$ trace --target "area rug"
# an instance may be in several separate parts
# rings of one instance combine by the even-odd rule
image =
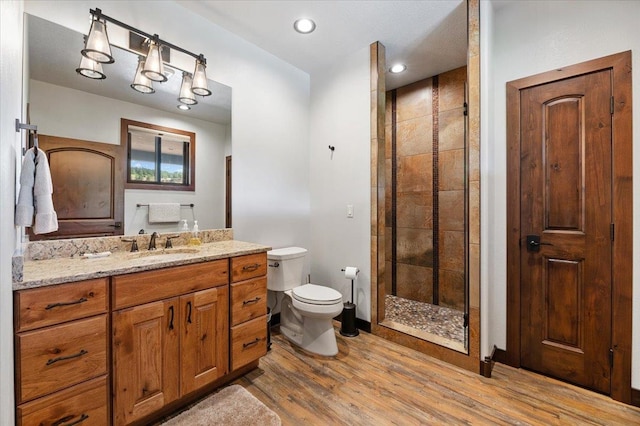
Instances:
[[[251,394],[240,385],[231,385],[210,396],[174,417],[162,423],[162,426],[209,426],[214,425],[237,426],[252,426],[256,425],[275,426],[281,425],[281,421],[278,415]]]

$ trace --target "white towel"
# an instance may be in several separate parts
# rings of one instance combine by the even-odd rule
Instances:
[[[33,148],[25,153],[20,180],[21,185],[18,199],[18,203],[16,207],[15,224],[23,226],[32,226],[34,211],[35,213],[35,225],[33,230],[35,234],[41,234],[54,232],[58,230],[58,226],[57,215],[54,209],[52,198],[53,187],[48,163],[45,152],[38,149],[37,157],[35,157]]]
[[[175,223],[179,222],[181,217],[180,212],[180,203],[150,203],[148,213],[148,223]]]
[[[28,150],[25,154],[23,160],[20,178],[20,188],[16,210],[14,223],[18,226],[32,226],[33,222],[34,211],[33,192],[35,167],[33,150]]]

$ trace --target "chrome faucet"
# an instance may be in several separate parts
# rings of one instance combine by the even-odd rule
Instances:
[[[151,235],[150,241],[149,243],[148,250],[155,250],[156,248],[156,238],[158,237],[158,233],[157,232],[153,232]]]

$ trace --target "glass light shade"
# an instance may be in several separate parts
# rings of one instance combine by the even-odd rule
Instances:
[[[95,79],[103,79],[107,78],[103,71],[101,64],[89,58],[82,56],[81,61],[78,68],[76,68],[76,72],[88,78]]]
[[[212,94],[212,93],[208,88],[206,73],[206,66],[203,60],[197,59],[195,69],[193,74],[192,89],[191,89],[194,94],[201,96],[208,96]]]
[[[86,38],[85,48],[81,51],[82,55],[99,63],[113,63],[114,59],[112,55],[106,28],[106,23],[103,22],[97,19],[93,19],[88,37]]]
[[[163,82],[167,81],[167,77],[164,73],[164,66],[161,55],[161,46],[153,40],[150,40],[150,45],[148,53],[142,73],[149,79],[153,81],[159,82]]]
[[[129,86],[139,92],[146,94],[150,94],[156,92],[152,85],[152,81],[142,74],[143,69],[145,64],[145,60],[141,57],[139,61],[133,83]]]
[[[186,72],[183,72],[183,77],[179,95],[178,99],[181,103],[189,105],[193,105],[198,104],[194,94],[191,89],[192,89],[192,78],[190,74]]]

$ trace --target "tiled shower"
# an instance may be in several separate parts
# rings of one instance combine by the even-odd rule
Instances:
[[[415,83],[387,92],[385,141],[386,151],[386,212],[386,319],[454,340],[464,339],[465,287],[465,163],[465,120],[466,110],[465,97],[466,67],[461,67]]]

